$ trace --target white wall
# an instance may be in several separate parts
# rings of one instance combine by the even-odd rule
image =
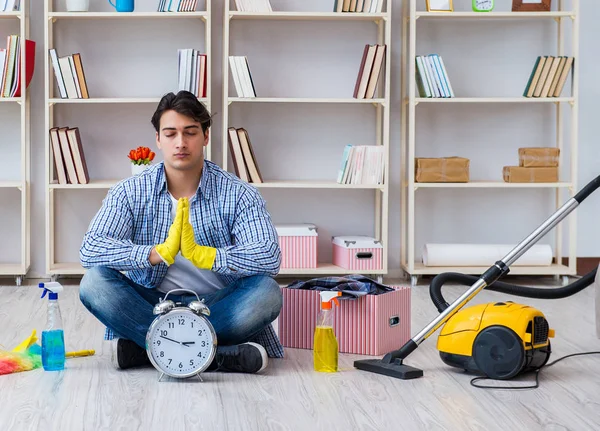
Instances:
[[[364,44],[376,42],[376,27],[371,23],[235,21],[232,30],[231,54],[247,55],[259,96],[351,97]],[[91,97],[114,96],[158,96],[177,87],[177,48],[204,48],[203,23],[192,20],[133,20],[57,21],[55,43],[59,56],[81,51]],[[368,143],[374,136],[374,111],[371,106],[267,105],[232,106],[230,125],[249,130],[263,175],[268,179],[305,178],[335,178],[344,145]],[[456,95],[521,95],[536,55],[555,53],[554,22],[544,21],[419,22],[418,53],[436,52],[444,57]],[[552,105],[419,105],[417,156],[461,155],[470,158],[472,179],[500,179],[502,166],[516,163],[518,146],[552,145],[554,137]],[[425,241],[518,242],[553,211],[550,190],[419,190],[416,239],[419,248]],[[154,105],[69,105],[56,108],[56,123],[80,127],[92,179],[123,177],[128,174],[127,151],[139,145],[155,146],[150,120]],[[262,190],[275,222],[311,222],[320,226],[321,259],[328,260],[331,235],[373,234],[373,193],[365,191]],[[44,45],[42,1],[32,0],[31,38],[37,41],[36,72],[32,85],[32,262],[30,277],[45,276],[44,105],[43,77]],[[580,59],[579,187],[598,174],[595,146],[593,100],[600,87],[594,77],[598,63],[594,58],[600,4],[582,0]],[[393,10],[391,145],[390,270],[400,268],[400,109],[401,1],[394,1]],[[57,191],[57,260],[76,261],[82,235],[106,191]],[[212,133],[213,159],[221,164],[222,68],[221,64],[223,4],[213,0],[213,99],[214,125]],[[599,196],[593,196],[573,215],[579,219],[578,256],[600,256],[594,215],[600,208]],[[0,261],[13,261],[18,249],[18,215],[6,201],[13,195],[1,193],[2,211]],[[334,0],[270,0],[275,10],[332,10]],[[0,105],[0,129],[3,137],[10,134],[18,116],[7,107]],[[136,0],[136,10],[154,10],[158,0]],[[92,10],[111,10],[107,0],[91,0]],[[17,30],[0,21],[0,39]],[[470,0],[455,1],[455,10],[470,10]],[[510,10],[510,0],[497,0],[497,10]],[[4,149],[3,157],[16,160],[16,155]],[[14,177],[19,172],[2,171],[0,175]]]

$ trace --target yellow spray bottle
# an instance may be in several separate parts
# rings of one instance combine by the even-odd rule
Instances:
[[[313,357],[314,355],[314,370],[321,372],[338,372],[338,344],[333,327],[333,317],[332,302],[339,306],[337,298],[342,293],[338,291],[320,291],[321,303],[321,307],[316,326],[314,336]]]

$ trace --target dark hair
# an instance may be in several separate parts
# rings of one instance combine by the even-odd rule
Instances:
[[[168,110],[173,110],[182,115],[188,116],[201,124],[204,133],[211,126],[212,120],[211,115],[203,104],[198,100],[194,94],[188,91],[182,90],[175,95],[172,91],[162,97],[152,117],[151,122],[157,132],[159,132],[160,126],[160,120],[164,112]]]

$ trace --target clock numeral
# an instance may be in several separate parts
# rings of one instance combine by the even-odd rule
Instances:
[[[164,351],[161,351],[160,353],[160,357],[164,357]]]
[[[180,361],[179,366],[180,369],[181,367],[182,369],[183,365]]]
[[[201,352],[199,352],[197,356],[201,358],[202,356]]]
[[[169,366],[171,364],[172,360],[173,359],[168,359],[169,363]]]
[[[202,347],[205,347],[206,346],[206,342],[204,341],[202,341],[201,344]]]
[[[192,366],[193,368],[194,364],[193,360],[190,360],[190,366]]]
[[[198,330],[198,336],[201,336],[203,331],[202,330]]]
[[[167,336],[168,334],[167,330],[160,330],[160,335],[163,336]]]
[[[173,322],[169,322],[168,325],[169,329],[175,328],[174,327],[174,323]]]
[[[194,326],[194,322],[192,321],[190,321],[191,325],[191,328],[195,327]]]
[[[179,318],[178,321],[179,325],[184,325],[185,323],[185,319],[181,318]]]
[[[159,347],[161,343],[161,341],[159,340],[157,340],[156,343]]]

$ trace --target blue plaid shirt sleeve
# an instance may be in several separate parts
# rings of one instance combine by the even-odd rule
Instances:
[[[107,266],[120,271],[148,268],[152,266],[149,260],[149,255],[153,245],[137,245],[132,242],[133,214],[129,206],[125,189],[122,184],[118,184],[110,189],[102,204],[101,208],[91,222],[87,232],[84,236],[80,250],[80,262],[85,269],[99,265]]]
[[[274,276],[278,274],[281,263],[281,251],[279,246],[277,233],[273,225],[264,200],[255,189],[248,187],[243,189],[239,199],[235,204],[235,215],[232,225],[231,233],[233,240],[233,245],[218,248],[213,267],[213,271],[223,274],[230,274],[240,276],[259,274]]]

